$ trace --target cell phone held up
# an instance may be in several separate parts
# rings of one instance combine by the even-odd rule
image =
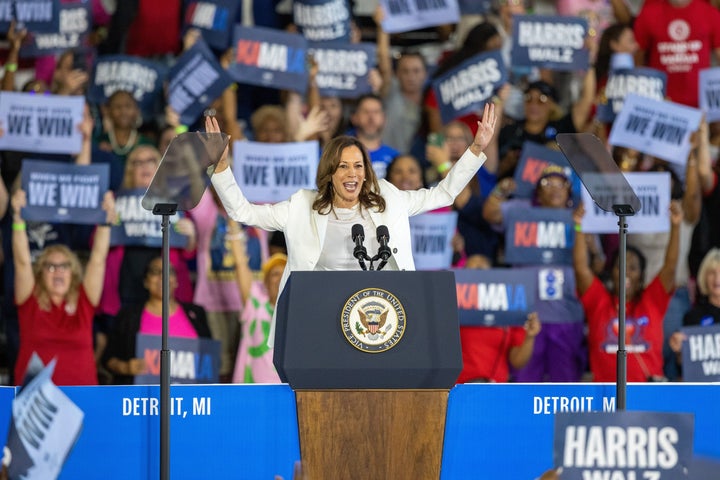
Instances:
[[[438,132],[433,132],[428,135],[427,140],[427,144],[439,147],[443,146],[443,145],[445,141],[443,134],[442,134]]]

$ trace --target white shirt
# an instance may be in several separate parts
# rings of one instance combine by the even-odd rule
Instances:
[[[366,211],[364,216],[360,214],[359,203],[351,208],[335,208],[328,215],[328,222],[324,241],[320,256],[314,270],[319,271],[355,270],[361,270],[358,260],[353,255],[355,244],[352,239],[352,226],[356,224],[362,225],[365,236],[363,244],[366,248],[369,256],[373,257],[379,246],[375,234],[376,228]],[[369,260],[364,263],[369,269]]]

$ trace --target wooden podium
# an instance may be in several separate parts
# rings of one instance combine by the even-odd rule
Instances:
[[[462,367],[454,276],[453,272],[293,272],[278,304],[274,362],[281,379],[295,389],[303,470],[309,480],[342,479],[439,479],[448,395]],[[364,344],[357,339],[373,338],[373,330],[387,333],[375,343]]]

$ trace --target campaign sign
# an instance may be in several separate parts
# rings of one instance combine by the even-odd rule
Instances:
[[[448,123],[461,116],[481,109],[486,102],[492,97],[496,90],[506,82],[506,73],[500,50],[474,56],[434,80],[432,85],[438,104],[443,123]]]
[[[293,15],[294,23],[305,38],[310,42],[337,41],[350,41],[350,8],[347,0],[293,0]]]
[[[318,65],[318,72],[316,76],[316,82],[321,96],[347,98],[356,98],[373,90],[368,80],[370,69],[376,65],[376,48],[374,44],[365,43],[351,44],[316,43],[309,46],[308,51],[309,55],[313,56]]]
[[[162,247],[161,217],[142,207],[142,201],[147,189],[130,189],[124,189],[117,192],[115,202],[115,206],[119,223],[111,227],[111,237],[110,242],[111,246],[124,245],[155,247]],[[176,213],[169,218],[170,227],[169,232],[169,239],[170,247],[177,248],[184,248],[188,242],[188,237],[177,232],[177,222],[182,218],[180,213]]]
[[[220,357],[220,341],[206,338],[192,338],[168,337],[168,347],[170,351],[170,382],[176,384],[195,384],[218,383],[219,379]],[[135,385],[155,384],[159,383],[160,370],[161,336],[149,335],[138,333],[136,343],[136,358],[144,359],[146,367],[146,373],[135,376]]]
[[[31,480],[52,480],[58,478],[65,462],[76,443],[83,427],[84,413],[72,400],[51,381],[56,363],[55,358],[45,367],[37,354],[33,353],[23,386],[12,403],[12,420],[6,446],[12,459],[3,478]]]
[[[526,15],[515,15],[513,19],[513,46],[511,56],[513,66],[519,66],[536,67],[562,71],[572,71],[588,69],[589,64],[589,52],[585,45],[585,40],[588,30],[588,23],[586,19],[577,17]]]
[[[485,14],[491,11],[492,7],[492,0],[458,0],[459,10],[462,15],[478,15]]]
[[[623,107],[625,96],[631,93],[658,101],[663,101],[666,94],[667,76],[665,72],[650,68],[635,68],[611,71],[598,104],[597,113],[598,120],[608,123],[612,123]]]
[[[527,319],[527,315],[534,310],[537,287],[537,276],[528,274],[520,269],[489,269],[485,270],[467,269],[455,270],[456,287],[458,306],[459,322],[461,326],[493,326],[523,325]]]
[[[232,79],[216,59],[214,55],[202,39],[198,39],[194,46],[185,52],[183,54],[169,72],[168,103],[180,116],[180,122],[184,125],[191,125],[215,99],[221,96],[223,91],[232,83]]]
[[[571,209],[544,208],[540,207],[528,208],[509,208],[505,216],[506,234],[506,262],[510,264],[539,264],[572,265],[572,248],[575,235]]]
[[[623,108],[613,124],[609,138],[609,143],[614,146],[621,146],[631,148],[663,159],[676,164],[685,165],[691,147],[689,139],[691,134],[698,129],[702,115],[701,110],[666,101],[657,101],[634,94],[628,94],[625,98]]]
[[[630,172],[623,174],[641,203],[641,209],[632,216],[626,218],[630,233],[659,233],[669,231],[670,225],[669,217],[670,195],[670,172]],[[603,210],[595,203],[587,190],[583,186],[582,191],[582,200],[585,206],[585,213],[581,226],[584,233],[618,233],[617,216],[612,212],[607,212]],[[612,201],[608,200],[614,198],[614,192],[608,184],[606,193],[602,191],[602,183],[597,182],[594,188],[594,192],[602,204],[621,204],[628,203],[621,200]]]
[[[382,22],[382,29],[388,33],[398,33],[421,29],[427,27],[448,24],[455,24],[459,22],[460,12],[457,0],[380,0],[380,4],[383,8],[385,16]]]
[[[234,63],[229,67],[229,72],[236,81],[248,84],[290,90],[303,93],[307,90],[307,75],[306,64],[307,42],[302,35],[281,32],[275,29],[256,27],[245,27],[237,25],[234,32],[234,40],[235,52]]]
[[[110,55],[98,57],[88,91],[88,99],[93,103],[104,104],[111,95],[117,91],[125,91],[130,92],[138,103],[141,110],[144,114],[153,112],[155,101],[162,92],[163,84],[166,74],[166,68],[160,63],[138,57],[126,55]]]
[[[688,472],[693,454],[694,415],[687,413],[671,413],[640,411],[619,411],[615,412],[555,412],[553,462],[555,467],[562,467],[562,478],[589,478],[684,480],[689,479]]]
[[[573,194],[580,191],[580,181],[563,153],[557,150],[551,149],[531,141],[524,141],[519,161],[515,171],[514,179],[516,184],[516,188],[514,192],[514,197],[519,198],[532,198],[537,183],[546,167],[554,165],[563,168],[565,174],[570,180],[573,186]]]
[[[91,24],[91,8],[87,0],[60,4],[59,19],[59,32],[43,33],[29,33],[24,41],[19,53],[22,58],[33,58],[48,55],[58,55],[69,49],[76,50],[89,48],[89,36]]]
[[[457,225],[457,212],[450,211],[446,212],[428,213],[410,217],[410,226],[412,238],[412,252],[416,270],[438,270],[450,268],[453,256],[452,241]]]
[[[711,122],[720,121],[720,67],[713,68],[701,70],[699,74],[699,104],[700,108],[706,115],[706,121]]]
[[[222,51],[226,50],[231,44],[231,28],[234,24],[237,14],[237,10],[242,3],[235,0],[209,0],[203,1],[185,0],[185,14],[183,20],[183,33],[192,27],[200,30],[203,38],[209,46],[217,50]]]
[[[67,96],[55,95],[39,96],[26,93],[0,92],[0,124],[5,132],[0,138],[0,149],[44,153],[60,153],[75,154],[80,152],[82,143],[82,134],[78,127],[83,120],[84,98],[80,96]]]
[[[685,334],[686,338],[682,343],[683,380],[690,382],[720,382],[720,323],[716,325],[685,327],[680,331]]]
[[[106,223],[107,214],[102,208],[102,200],[109,187],[109,168],[108,164],[78,165],[58,162],[24,159],[21,174],[22,187],[27,196],[27,205],[23,209],[23,219],[30,221],[42,221],[58,223],[86,224],[89,225]]]
[[[315,181],[319,156],[319,147],[317,141],[274,144],[244,141],[234,143],[233,153],[235,166],[233,170],[237,181],[243,193],[249,201],[259,203],[274,203],[285,200],[298,190],[303,188],[316,189]]]
[[[60,0],[2,0],[0,3],[0,29],[4,32],[9,31],[10,23],[13,19],[17,22],[16,30],[26,29],[28,32],[39,33],[55,33],[59,31],[59,20]]]

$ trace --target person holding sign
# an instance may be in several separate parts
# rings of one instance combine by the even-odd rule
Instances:
[[[663,264],[659,272],[646,287],[642,284],[647,261],[642,253],[631,245],[627,247],[626,271],[623,276],[619,270],[617,254],[613,262],[612,275],[613,290],[609,291],[592,271],[588,262],[586,238],[580,227],[585,212],[582,204],[577,208],[573,217],[576,227],[576,236],[573,251],[573,259],[578,293],[584,308],[589,329],[588,338],[590,368],[595,382],[616,382],[616,356],[618,344],[618,313],[617,309],[618,281],[625,281],[627,298],[626,317],[627,382],[654,381],[663,377],[663,319],[675,287],[675,275],[679,253],[679,229],[684,215],[678,201],[672,201],[670,210],[671,230]]]
[[[137,334],[162,335],[162,257],[156,256],[146,264],[142,283],[148,294],[148,299],[144,304],[126,305],[119,311],[115,326],[109,338],[102,362],[113,375],[113,383],[119,385],[133,383],[133,377],[146,371],[145,359],[136,357],[136,342]],[[171,293],[168,308],[169,335],[174,337],[193,338],[210,338],[211,336],[204,309],[200,306],[190,303],[179,303],[172,294],[178,285],[175,269],[171,266],[169,281]]]
[[[546,265],[530,271],[538,277],[538,297],[536,301],[536,310],[544,327],[538,336],[532,356],[527,365],[515,373],[515,380],[521,382],[578,382],[584,370],[586,355],[583,346],[584,337],[583,326],[583,309],[574,293],[572,269],[569,265],[565,266],[556,261],[551,265]],[[515,224],[505,221],[511,210],[532,210],[536,207],[547,209],[565,209],[569,210],[572,206],[572,185],[563,168],[556,165],[550,165],[544,168],[536,184],[532,200],[520,199],[507,199],[516,186],[512,179],[507,178],[499,183],[485,202],[483,213],[485,220],[495,227],[509,233]],[[566,248],[569,253],[569,243]]]
[[[697,277],[697,284],[701,297],[692,309],[685,314],[683,321],[683,326],[707,326],[720,324],[720,248],[711,248],[701,262]],[[669,340],[670,347],[677,355],[677,360],[681,360],[682,343],[685,337],[681,332],[677,331],[672,333]]]
[[[285,201],[272,205],[255,205],[248,202],[239,188],[231,171],[225,153],[216,166],[211,180],[229,216],[237,221],[269,230],[281,230],[285,233],[288,249],[288,261],[281,283],[281,291],[291,271],[300,270],[336,270],[359,269],[358,263],[352,254],[351,226],[358,223],[364,226],[366,232],[375,232],[377,227],[386,226],[391,236],[387,246],[394,252],[387,265],[390,270],[415,270],[412,254],[409,217],[451,204],[487,158],[483,152],[492,138],[497,120],[494,105],[486,105],[473,142],[463,156],[437,186],[429,189],[400,191],[385,180],[378,180],[373,170],[366,150],[358,140],[352,137],[342,136],[333,139],[323,150],[316,179],[317,190],[301,190]],[[217,121],[209,116],[206,120],[206,131],[219,132]],[[377,245],[369,242],[370,251],[377,250]]]
[[[45,248],[33,263],[31,258],[26,225],[21,212],[28,202],[25,192],[20,189],[13,194],[11,202],[13,218],[12,231],[12,247],[15,272],[14,284],[15,290],[14,298],[18,309],[20,344],[17,362],[15,368],[15,383],[21,384],[32,353],[36,352],[45,363],[58,358],[52,381],[58,385],[94,385],[98,384],[92,337],[94,311],[100,299],[110,238],[110,226],[116,219],[114,200],[111,192],[106,192],[103,202],[107,223],[97,227],[91,252],[84,274],[78,257],[65,245],[52,245]]]
[[[103,133],[96,141],[101,150],[114,153],[124,161],[129,153],[138,145],[153,145],[152,141],[138,132],[142,122],[141,114],[137,102],[131,93],[127,91],[116,91],[109,98],[102,110],[103,116]]]

